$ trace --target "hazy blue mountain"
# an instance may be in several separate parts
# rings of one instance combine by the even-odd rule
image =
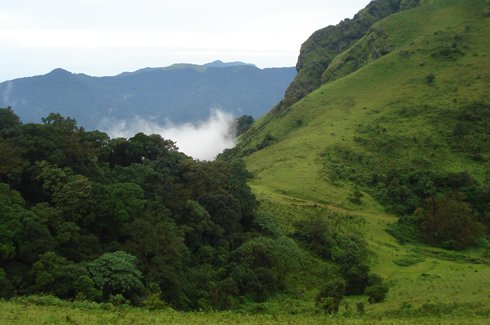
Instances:
[[[0,83],[0,107],[11,106],[24,122],[37,122],[51,112],[57,112],[76,119],[80,125],[88,129],[103,127],[102,122],[109,120],[124,120],[140,117],[159,122],[169,120],[176,123],[197,121],[207,118],[215,107],[238,116],[245,114],[259,117],[280,101],[296,72],[294,68],[276,68],[260,69],[253,65],[240,62],[225,63],[220,61],[215,61],[204,65],[178,64],[162,68],[146,68],[109,77],[94,77],[83,74],[75,74],[62,69],[56,69],[45,75],[17,79]]]
[[[224,68],[234,66],[241,66],[245,65],[249,66],[256,67],[255,65],[241,62],[240,61],[230,62],[223,62],[219,60],[218,60],[211,62],[203,65],[207,67]]]

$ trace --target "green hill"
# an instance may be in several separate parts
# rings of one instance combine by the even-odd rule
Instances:
[[[252,186],[267,211],[287,211],[280,221],[287,230],[294,231],[293,220],[304,217],[309,209],[332,210],[359,214],[367,222],[366,235],[373,253],[373,264],[377,272],[386,277],[391,285],[387,301],[368,307],[374,310],[397,310],[403,306],[457,302],[477,310],[472,304],[488,304],[490,298],[486,289],[490,283],[489,250],[483,238],[471,249],[455,251],[426,245],[421,241],[448,248],[463,248],[464,243],[446,239],[443,234],[423,233],[423,240],[414,240],[404,226],[416,231],[413,220],[419,214],[429,215],[431,206],[448,206],[448,213],[470,211],[476,228],[488,223],[489,208],[490,142],[490,69],[489,65],[490,43],[490,3],[479,0],[426,0],[402,10],[392,10],[392,14],[379,16],[361,37],[339,51],[329,53],[322,70],[313,75],[308,70],[324,52],[318,51],[311,58],[301,55],[298,74],[290,89],[302,78],[316,89],[291,106],[288,98],[243,135],[235,154],[245,156],[248,168],[255,176]],[[388,227],[398,237],[408,243],[403,245],[385,231]],[[429,233],[430,220],[424,220],[420,227]],[[400,8],[404,1],[375,1],[378,5],[397,2]],[[316,32],[313,37],[328,37],[328,33]],[[400,225],[393,227],[398,218],[405,215]],[[462,195],[451,197],[454,191]]]

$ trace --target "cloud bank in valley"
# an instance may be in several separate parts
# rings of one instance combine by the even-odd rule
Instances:
[[[177,143],[179,150],[196,159],[205,160],[212,160],[225,149],[232,148],[235,144],[236,125],[234,117],[230,114],[216,109],[211,115],[208,120],[195,123],[187,123],[178,125],[168,122],[164,125],[160,125],[152,121],[137,117],[130,121],[120,121],[113,123],[103,122],[110,127],[101,127],[112,137],[122,137],[129,138],[140,132],[147,134],[158,134],[166,139],[170,139]]]

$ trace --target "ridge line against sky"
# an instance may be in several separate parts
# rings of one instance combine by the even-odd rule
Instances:
[[[180,62],[202,64],[219,59],[225,61],[241,61],[256,64],[259,68],[295,66],[301,44],[315,31],[328,25],[336,24],[345,18],[350,18],[368,4],[370,0],[333,0],[329,1],[309,0],[234,0],[214,0],[203,1],[193,0],[167,1],[149,0],[89,0],[79,1],[57,0],[0,0],[0,50],[2,54],[2,68],[0,72],[0,82],[17,78],[43,74],[59,67],[75,73],[84,73],[95,76],[114,75],[126,71],[132,71],[145,67],[161,67]]]

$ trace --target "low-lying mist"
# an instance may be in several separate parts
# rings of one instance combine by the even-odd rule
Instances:
[[[129,138],[140,132],[147,134],[158,134],[167,139],[173,140],[182,152],[196,159],[205,160],[212,160],[225,149],[232,148],[235,144],[236,124],[233,115],[216,109],[207,120],[196,123],[187,123],[179,125],[168,122],[163,125],[138,117],[128,121],[120,121],[108,123],[107,121],[103,122],[104,127],[101,127],[112,137],[122,137]]]

